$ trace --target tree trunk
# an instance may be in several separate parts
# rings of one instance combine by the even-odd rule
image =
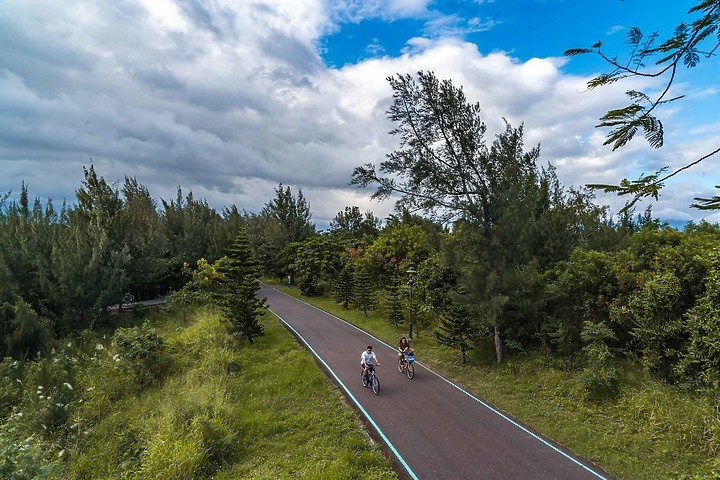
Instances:
[[[496,352],[496,356],[498,364],[502,362],[503,358],[503,343],[501,338],[499,329],[498,325],[495,325],[494,328],[495,348]]]

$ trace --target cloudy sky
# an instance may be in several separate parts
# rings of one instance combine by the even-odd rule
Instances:
[[[347,185],[354,167],[369,162],[379,164],[396,145],[385,114],[392,97],[386,76],[429,70],[463,88],[470,100],[480,102],[491,141],[506,119],[516,126],[524,121],[527,145],[541,143],[541,161],[553,163],[564,186],[614,182],[653,172],[663,165],[677,168],[720,146],[718,64],[715,57],[678,76],[675,91],[687,97],[660,112],[666,129],[666,146],[654,151],[640,137],[619,152],[602,145],[606,132],[593,128],[608,109],[626,105],[623,91],[632,88],[654,92],[661,84],[635,80],[589,92],[584,85],[595,73],[608,70],[596,57],[564,58],[561,52],[574,47],[588,47],[602,38],[609,54],[624,57],[624,38],[630,25],[649,33],[657,29],[665,39],[695,1],[683,0],[442,0],[62,0],[0,0],[0,195],[9,191],[15,199],[24,180],[32,197],[72,203],[83,178],[82,167],[91,163],[110,183],[134,176],[157,199],[174,199],[178,186],[218,208],[232,204],[255,213],[272,197],[279,182],[304,191],[319,226],[325,226],[344,206],[357,205],[383,218],[392,211],[392,202],[373,203],[368,192]],[[711,159],[671,183],[652,206],[655,216],[676,222],[703,218],[704,213],[688,208],[693,197],[716,195],[718,159]],[[624,200],[600,195],[597,200],[617,210]]]

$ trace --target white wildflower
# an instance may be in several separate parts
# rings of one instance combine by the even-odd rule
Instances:
[[[43,390],[44,388],[44,387],[40,385],[40,386],[37,387],[38,390]]]
[[[94,389],[94,387],[90,386],[92,387],[88,387],[87,389],[88,393],[89,391],[93,391]]]
[[[104,346],[102,344],[98,343],[95,348],[99,351],[104,350]]]
[[[65,453],[65,450],[64,449],[62,450],[58,453],[58,457],[63,457]]]
[[[72,385],[67,382],[66,382],[62,384],[64,385],[62,386],[64,386],[70,390],[74,390],[72,386]]]
[[[55,403],[55,407],[56,406],[60,408],[64,407],[65,405],[61,403]]]

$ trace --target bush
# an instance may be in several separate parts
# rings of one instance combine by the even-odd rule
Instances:
[[[582,349],[585,354],[587,365],[578,375],[578,379],[584,388],[588,398],[596,400],[617,394],[619,382],[619,374],[617,369],[612,365],[613,355],[605,342],[616,338],[614,333],[604,322],[594,323],[585,321],[581,336],[582,340],[588,344]]]
[[[33,436],[20,440],[15,439],[15,430],[7,424],[0,424],[0,478],[11,480],[31,480],[49,477],[61,469],[61,465],[54,462],[49,462],[44,459],[44,452],[41,445]]]
[[[162,378],[167,368],[169,358],[166,352],[166,345],[164,340],[154,329],[144,324],[143,327],[123,328],[118,329],[113,336],[112,342],[116,350],[115,359],[121,369],[131,372],[137,381],[138,386],[142,389],[156,382]]]
[[[10,358],[5,358],[0,363],[0,418],[4,418],[8,416],[14,406],[20,403],[23,389],[21,381],[22,375],[22,363]]]

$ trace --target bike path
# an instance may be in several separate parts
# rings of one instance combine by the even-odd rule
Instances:
[[[397,371],[397,358],[394,348],[336,317],[263,284],[259,296],[266,297],[269,307],[312,352],[356,408],[361,412],[373,436],[382,442],[405,477],[415,479],[446,479],[563,480],[608,479],[612,478],[597,467],[570,452],[416,362],[413,381]],[[372,344],[381,364],[377,371],[381,388],[379,397],[361,384],[360,355],[367,346]]]

